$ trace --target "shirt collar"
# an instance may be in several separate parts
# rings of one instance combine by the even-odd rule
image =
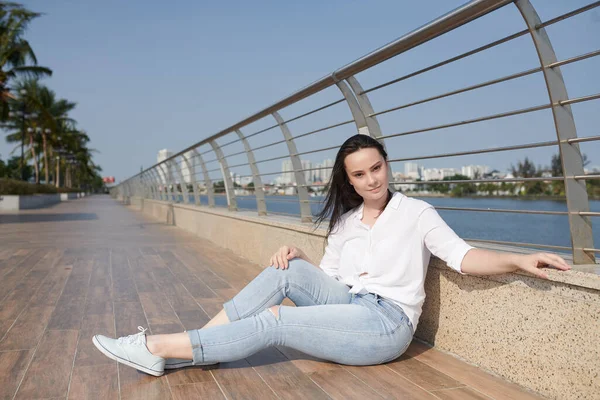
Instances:
[[[402,200],[402,199],[407,196],[404,195],[400,192],[394,192],[391,199],[386,207],[386,209],[390,207],[397,210],[399,207]],[[354,218],[359,221],[363,218],[364,202],[359,206],[357,207],[354,213]]]

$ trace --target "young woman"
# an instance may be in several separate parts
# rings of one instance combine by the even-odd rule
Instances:
[[[355,135],[344,142],[336,157],[325,205],[316,223],[330,217],[325,253],[318,268],[300,248],[284,246],[269,260],[271,264],[231,300],[224,304],[224,309],[203,328],[176,334],[146,336],[143,328],[136,334],[116,339],[99,335],[93,336],[93,342],[99,350],[110,358],[152,375],[160,376],[167,369],[193,365],[205,365],[242,359],[270,346],[287,346],[319,358],[350,365],[368,365],[388,362],[400,356],[409,346],[418,323],[425,297],[424,282],[431,253],[445,261],[449,267],[462,274],[488,275],[506,273],[521,269],[543,278],[545,274],[539,267],[551,265],[564,271],[571,268],[560,256],[546,253],[523,255],[496,252],[473,248],[455,234],[428,203],[389,191],[387,153],[379,142],[367,135]],[[286,297],[291,299],[297,307],[279,306]]]

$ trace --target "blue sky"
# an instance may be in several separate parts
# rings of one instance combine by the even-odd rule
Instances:
[[[464,0],[440,0],[405,2],[382,0],[368,2],[334,0],[293,2],[267,1],[115,1],[24,0],[26,7],[45,14],[32,24],[27,34],[41,64],[53,68],[55,74],[45,82],[60,96],[79,103],[72,115],[91,138],[91,146],[99,151],[95,158],[106,174],[122,180],[155,162],[158,149],[180,150],[223,129],[351,61],[464,3]],[[372,93],[371,102],[379,110],[539,66],[529,35],[467,59]],[[433,103],[383,115],[378,119],[386,135],[549,102],[541,73],[529,77]],[[391,159],[557,139],[549,110],[526,115],[386,140]],[[523,21],[513,4],[356,76],[365,89],[523,29]],[[600,8],[548,27],[559,60],[600,49]],[[425,167],[458,167],[469,164],[485,164],[503,171],[527,154],[538,164],[548,165],[553,148],[424,161]],[[600,56],[562,68],[571,98],[600,93]],[[294,136],[351,118],[348,108],[344,103],[289,125]],[[600,100],[573,105],[579,136],[600,135]],[[352,124],[297,140],[300,152],[336,145],[356,131]],[[287,119],[342,97],[335,86],[280,112]],[[543,21],[592,1],[587,0],[533,0]],[[595,166],[600,164],[600,143],[585,143],[580,146]],[[254,147],[281,139],[281,132],[273,130],[249,140]],[[273,119],[263,119],[241,130],[248,135],[274,123]],[[256,153],[257,160],[273,157],[273,153],[287,150],[280,145]],[[274,172],[281,169],[281,161],[260,164],[261,172]],[[332,151],[313,154],[307,158],[317,162],[335,155]],[[1,141],[0,155],[5,160],[12,147]],[[225,155],[242,150],[238,143],[224,148]],[[242,155],[230,158],[230,165],[248,162]],[[240,166],[235,172],[247,174],[250,170]],[[224,143],[234,139],[230,135],[218,141]],[[402,164],[395,164],[393,170],[403,170]]]

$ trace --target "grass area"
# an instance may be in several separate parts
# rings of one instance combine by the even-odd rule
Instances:
[[[0,178],[0,195],[23,195],[46,194],[66,193],[75,192],[80,192],[80,189],[62,188],[57,188],[53,185],[39,184],[34,184],[17,180]]]

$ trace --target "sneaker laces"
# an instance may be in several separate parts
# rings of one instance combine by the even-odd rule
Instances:
[[[148,330],[140,326],[138,326],[139,333],[123,337],[118,338],[117,341],[119,344],[123,344],[144,345],[145,343],[145,332]]]

